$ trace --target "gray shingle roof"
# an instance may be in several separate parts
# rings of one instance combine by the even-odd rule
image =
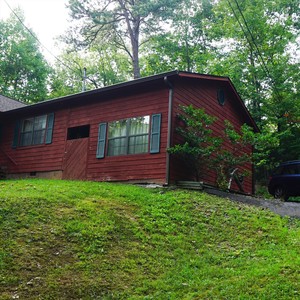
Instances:
[[[0,112],[8,111],[11,110],[22,107],[23,107],[27,105],[23,103],[9,98],[2,95],[0,95]]]

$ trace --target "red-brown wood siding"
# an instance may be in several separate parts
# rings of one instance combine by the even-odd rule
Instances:
[[[99,100],[96,92],[90,96],[83,94],[82,99],[76,98],[76,102],[68,106],[68,101],[59,102],[55,105],[50,103],[46,105],[38,106],[31,110],[27,109],[27,115],[19,111],[19,116],[11,114],[11,119],[5,121],[3,128],[4,132],[0,146],[0,166],[6,166],[9,173],[43,172],[48,171],[64,171],[66,167],[66,158],[70,158],[71,167],[65,172],[65,177],[76,175],[83,179],[102,181],[132,181],[165,183],[166,177],[168,116],[169,88],[162,82],[148,85],[143,85],[143,89],[138,89],[133,86],[131,92],[129,86],[124,93],[120,90],[115,90],[110,96],[108,92],[104,94],[99,93]],[[172,144],[179,140],[175,132],[175,117],[178,112],[178,105],[187,105],[191,104],[205,109],[206,113],[216,116],[218,119],[213,128],[216,134],[220,134],[224,127],[223,121],[227,119],[238,128],[246,121],[246,115],[235,94],[226,80],[212,80],[185,78],[177,78],[172,83],[174,87],[172,121]],[[99,124],[134,117],[156,114],[161,113],[161,121],[160,152],[156,154],[143,154],[96,158],[98,131]],[[52,144],[12,148],[12,140],[16,120],[44,114],[55,112],[55,117]],[[88,139],[86,162],[86,166],[84,171],[84,164],[78,164],[78,170],[71,170],[77,166],[68,146],[71,142],[66,140],[68,128],[82,125],[90,125],[90,134]],[[171,159],[170,168],[170,177],[171,181],[191,179],[191,175],[182,163]],[[217,91],[221,87],[226,93],[226,101],[224,107],[217,102]],[[215,181],[215,173],[208,170],[202,180],[213,185]],[[246,192],[252,192],[252,184],[251,177],[247,177],[244,185]],[[246,168],[251,172],[251,165]]]
[[[82,171],[79,179],[84,179],[100,181],[137,181],[165,183],[166,173],[166,151],[168,108],[168,88],[162,83],[159,88],[143,91],[134,90],[131,94],[121,95],[117,98],[99,98],[99,101],[90,101],[86,103],[83,98],[81,102],[83,104],[55,111],[55,117],[52,143],[48,145],[42,145],[12,148],[12,143],[15,121],[7,122],[5,128],[6,129],[4,139],[0,147],[5,154],[0,154],[0,163],[8,168],[9,173],[19,173],[53,171],[63,170],[66,166],[66,155],[70,156],[69,147],[70,141],[66,141],[67,129],[71,127],[90,124],[90,128],[89,145],[87,149],[86,168],[86,176],[82,175]],[[157,114],[161,112],[161,125],[160,152],[156,154],[147,153],[143,154],[108,157],[106,156],[102,159],[97,159],[96,155],[98,135],[98,127],[100,123],[147,115]],[[78,170],[71,172],[70,167],[65,176],[71,178]],[[70,158],[74,167],[82,168],[82,164],[74,165],[74,159]],[[35,115],[40,115],[51,112],[49,111],[35,112]],[[31,117],[31,115],[22,115],[22,119],[27,117]],[[13,158],[14,163],[7,158],[9,157]]]
[[[90,146],[88,159],[87,176],[87,180],[116,181],[125,180],[145,182],[151,181],[156,182],[165,183],[166,171],[166,151],[167,129],[168,97],[168,89],[164,87],[161,89],[120,98],[113,101],[105,101],[101,103],[101,106],[93,105],[90,112],[93,114],[93,123],[91,123],[90,142]],[[160,153],[154,154],[148,153],[144,154],[128,155],[108,157],[106,156],[102,159],[97,159],[96,154],[98,135],[98,127],[99,123],[108,122],[134,117],[156,114],[162,113],[161,126]]]
[[[5,127],[5,131],[1,145],[1,147],[4,159],[0,164],[7,167],[9,173],[43,172],[48,171],[54,171],[61,170],[63,156],[65,148],[65,127],[66,129],[65,115],[63,111],[55,112],[55,120],[52,143],[47,145],[40,145],[12,148],[12,143],[13,135],[16,119],[6,122]],[[32,117],[32,115],[23,115],[21,118]],[[13,161],[9,159],[9,157],[13,159]]]
[[[179,112],[178,107],[181,105],[187,105],[191,104],[196,107],[204,109],[206,113],[217,117],[217,120],[212,127],[213,130],[219,137],[224,129],[224,120],[230,121],[235,127],[237,129],[246,122],[246,117],[245,113],[235,97],[234,93],[230,90],[227,85],[221,82],[193,80],[185,80],[178,81],[173,85],[175,86],[173,103],[172,132],[172,145],[176,144],[180,139],[176,133],[176,116]],[[172,181],[181,180],[195,179],[194,174],[185,168],[183,163],[173,157],[171,160],[170,177]],[[245,167],[246,171],[248,171],[250,175],[245,178],[243,185],[245,192],[252,193],[252,165],[248,163]],[[203,174],[201,180],[208,184],[215,185],[216,175],[214,171],[210,170],[206,170]],[[222,88],[225,91],[226,99],[224,106],[219,104],[217,98],[217,91]],[[237,186],[233,181],[231,189],[238,190]],[[251,152],[252,150],[250,146],[246,151]],[[224,147],[229,147],[229,145],[225,143]]]

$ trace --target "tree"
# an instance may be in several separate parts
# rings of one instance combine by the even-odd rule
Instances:
[[[254,146],[257,139],[257,134],[254,133],[252,128],[247,125],[248,124],[243,124],[238,132],[228,120],[224,120],[224,131],[222,139],[222,143],[215,153],[214,157],[212,159],[211,165],[216,171],[217,177],[216,182],[217,186],[223,189],[227,189],[229,180],[232,175],[238,168],[242,169],[246,163],[252,162],[252,154],[249,150],[249,146]],[[247,175],[247,173],[242,174],[243,170],[239,170],[239,175]]]
[[[72,28],[65,40],[69,43],[72,43],[78,46],[89,46],[93,44],[105,44],[110,45],[115,48],[123,49],[129,55],[132,65],[134,79],[140,77],[140,45],[145,42],[154,34],[162,30],[162,21],[169,19],[175,9],[182,0],[94,0],[69,0],[69,8],[73,19],[79,21],[79,25]]]
[[[196,181],[199,181],[201,172],[208,163],[212,155],[221,144],[221,140],[214,136],[211,126],[216,120],[216,118],[205,113],[204,109],[196,109],[192,105],[188,106],[180,106],[181,113],[178,116],[180,122],[181,120],[181,125],[176,128],[177,131],[182,139],[182,143],[175,145],[167,150],[169,153],[175,155],[184,160],[185,164],[194,172]]]
[[[295,90],[289,85],[298,81],[298,73],[295,68],[288,49],[299,33],[299,9],[294,0],[263,1],[259,0],[222,0],[215,6],[216,18],[218,22],[214,24],[215,39],[219,40],[220,52],[211,68],[211,72],[222,75],[226,74],[230,76],[246,103],[258,125],[262,128],[270,119],[272,115],[283,116],[282,108],[288,106],[289,99],[285,96],[289,93],[293,95]]]
[[[13,13],[7,21],[0,21],[0,93],[9,97],[26,102],[36,102],[45,100],[47,93],[47,80],[50,69],[39,48],[38,43],[33,33],[28,32]],[[24,17],[21,11],[17,11],[22,21],[24,21]]]
[[[230,77],[262,132],[274,141],[278,141],[269,148],[268,143],[265,151],[271,154],[265,164],[267,168],[274,166],[274,161],[299,159],[300,144],[295,142],[300,140],[299,132],[300,107],[299,80],[300,73],[299,60],[293,53],[299,51],[299,43],[296,42],[300,32],[299,3],[294,0],[277,0],[273,1],[259,0],[220,0],[214,7],[216,21],[211,27],[215,42],[218,47],[215,60],[210,62],[209,72],[218,75],[226,75]]]
[[[203,73],[207,71],[208,62],[212,57],[213,47],[207,24],[212,22],[214,18],[212,0],[185,0],[180,7],[177,8],[168,30],[156,35],[152,37],[150,41],[143,50],[145,55],[142,58],[142,74],[151,74],[176,69],[194,72],[199,72]]]
[[[245,124],[237,131],[229,121],[225,120],[224,125],[223,135],[216,136],[211,127],[217,119],[205,113],[203,109],[196,108],[191,105],[189,106],[180,106],[181,113],[178,116],[182,123],[176,130],[182,139],[181,143],[175,145],[168,150],[168,152],[181,158],[190,169],[194,171],[197,182],[200,178],[200,174],[209,167],[216,171],[216,182],[217,186],[223,189],[227,189],[229,180],[231,175],[230,174],[234,169],[238,167],[242,169],[246,163],[252,162],[252,154],[249,150],[249,146],[256,144],[259,139],[259,134],[255,134],[249,126]]]
[[[54,70],[50,77],[51,81],[50,88],[50,97],[54,98],[70,94],[102,87],[114,84],[128,80],[128,75],[129,63],[127,57],[122,53],[116,49],[114,51],[107,48],[94,47],[87,52],[75,52],[69,49],[65,50],[63,54],[59,56],[59,61],[53,66]]]

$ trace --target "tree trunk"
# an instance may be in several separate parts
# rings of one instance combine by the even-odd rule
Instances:
[[[253,72],[252,75],[253,85],[255,88],[256,95],[253,97],[252,102],[252,113],[256,123],[261,124],[262,118],[261,108],[261,104],[258,98],[259,92],[260,94],[260,89],[259,82],[255,73],[255,71],[254,71]],[[251,49],[250,50],[250,62],[252,69],[253,70],[254,70],[256,69],[255,64],[254,55]]]
[[[131,14],[128,11],[124,2],[125,1],[119,0],[119,3],[123,11],[124,16],[126,21],[128,31],[130,36],[131,46],[132,50],[131,57],[132,62],[134,79],[140,78],[139,53],[139,44],[140,24],[140,17],[138,16],[134,18],[128,16]]]
[[[134,79],[140,78],[141,77],[140,73],[139,58],[139,48],[138,41],[134,40],[132,43],[132,59],[133,71]]]

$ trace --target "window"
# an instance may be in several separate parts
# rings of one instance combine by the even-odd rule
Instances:
[[[288,174],[292,175],[296,174],[300,174],[300,166],[296,164],[292,164],[294,165],[289,165],[284,167],[282,174]]]
[[[151,124],[150,121],[150,116],[137,117],[133,118],[116,121],[108,123],[99,123],[98,140],[96,158],[104,158],[106,152],[108,156],[114,156],[132,154],[137,154],[150,152],[152,154],[159,153],[160,149],[160,136],[161,114],[155,114],[151,116]]]
[[[133,118],[109,123],[108,128],[108,156],[124,155],[129,154],[148,153],[149,133],[149,116],[145,116],[143,117]]]
[[[24,146],[41,144],[44,143],[45,132],[46,130],[47,117],[45,114],[44,116],[34,117],[36,118],[31,118],[23,120],[21,124],[20,141],[20,146]]]
[[[44,143],[49,144],[52,142],[52,134],[54,122],[54,115],[52,112],[51,114],[38,116],[25,119],[16,122],[15,127],[12,147],[15,148],[18,146],[24,146],[44,144]]]
[[[80,126],[69,128],[68,127],[67,135],[67,139],[69,140],[85,138],[89,137],[90,127],[90,125],[82,125],[84,126]]]
[[[225,94],[224,90],[220,89],[217,91],[217,99],[220,105],[223,106],[224,106],[225,102],[226,98],[225,100]]]

